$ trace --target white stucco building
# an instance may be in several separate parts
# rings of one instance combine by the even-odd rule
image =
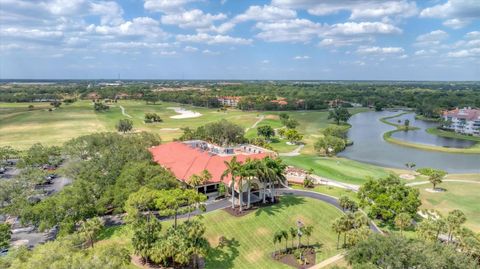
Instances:
[[[453,110],[443,112],[443,118],[446,123],[444,124],[444,128],[453,130],[458,133],[466,134],[471,135],[480,136],[480,109],[473,109],[469,107],[467,108],[459,109],[457,108]]]

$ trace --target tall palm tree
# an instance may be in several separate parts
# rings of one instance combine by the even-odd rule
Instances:
[[[283,236],[282,232],[281,231],[277,231],[274,235],[273,238],[274,248],[276,253],[276,249],[275,247],[277,242],[280,243],[281,243]]]
[[[313,226],[309,226],[311,225],[307,226],[303,228],[303,232],[307,238],[307,246],[309,246],[309,240],[312,234],[313,230]]]
[[[263,160],[259,161],[256,162],[256,176],[258,179],[262,184],[262,197],[263,203],[266,203],[266,191],[267,185],[271,184],[272,181],[275,176],[275,171],[266,165],[266,162],[264,158]]]
[[[247,185],[248,192],[247,203],[247,208],[250,208],[251,204],[251,186],[253,181],[257,175],[257,161],[248,159],[247,160],[242,166],[241,172],[240,173],[242,178],[246,181]]]
[[[236,208],[235,207],[235,181],[240,169],[241,164],[237,161],[237,160],[235,155],[229,162],[225,161],[224,162],[226,169],[223,173],[221,177],[221,178],[223,182],[223,178],[228,177],[230,174],[231,178],[231,182],[230,187],[231,185],[232,203],[232,209]]]
[[[294,240],[297,236],[298,231],[297,230],[295,227],[291,227],[290,226],[289,231],[291,237],[292,243],[292,250],[294,247]]]
[[[283,230],[280,232],[285,241],[285,252],[287,252],[288,247],[288,243],[289,233],[285,230]]]
[[[333,231],[337,234],[337,250],[339,247],[339,242],[341,234],[343,231],[343,224],[341,218],[338,218],[334,220],[331,227]]]
[[[287,166],[283,163],[281,159],[277,158],[278,159],[273,159],[267,156],[264,160],[267,167],[271,168],[273,170],[273,174],[274,176],[270,185],[271,187],[272,198],[272,202],[276,201],[275,200],[275,183],[278,183],[285,186],[286,180],[287,182],[284,172]]]

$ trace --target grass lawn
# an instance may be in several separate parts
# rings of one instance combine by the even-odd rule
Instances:
[[[419,189],[422,202],[421,208],[428,209],[435,209],[439,211],[444,215],[455,209],[460,209],[466,214],[467,218],[466,226],[477,232],[480,232],[480,184],[455,182],[444,182],[438,186],[444,188],[448,191],[439,193],[432,193],[425,190],[427,188],[431,188],[431,184],[414,186]]]
[[[353,200],[358,201],[358,200],[357,196],[355,192],[350,190],[332,186],[322,185],[317,185],[313,187],[315,188],[304,188],[303,186],[294,184],[296,185],[290,185],[293,189],[297,189],[301,190],[312,191],[320,193],[329,195],[338,198],[344,195],[347,196]]]
[[[91,101],[82,100],[69,105],[63,104],[59,109],[49,112],[50,105],[46,103],[0,103],[0,145],[10,145],[19,149],[24,149],[39,141],[46,145],[59,145],[72,138],[91,133],[107,131],[115,131],[115,126],[119,119],[128,118],[121,113],[120,105],[124,107],[127,114],[131,116],[136,131],[150,131],[160,134],[164,141],[169,141],[176,137],[180,136],[182,132],[179,128],[186,127],[196,127],[222,119],[227,119],[246,128],[254,124],[257,120],[258,112],[244,112],[237,110],[229,110],[225,112],[219,112],[213,109],[201,108],[170,103],[163,103],[155,105],[147,105],[143,102],[139,101],[122,100],[112,105],[108,112],[94,113]],[[168,107],[179,107],[180,106],[201,113],[202,117],[185,119],[173,119],[169,117],[177,114]],[[143,117],[146,112],[156,112],[165,122],[154,124],[144,124]],[[34,105],[34,110],[27,110],[30,104]]]
[[[301,156],[289,157],[281,157],[287,164],[299,167],[307,170],[311,168],[314,170],[314,174],[325,177],[352,184],[361,184],[365,182],[368,177],[375,178],[380,178],[388,175],[389,171],[383,168],[343,158],[334,158],[322,157],[307,155],[299,155]]]
[[[330,228],[331,222],[342,215],[341,211],[330,205],[313,199],[291,196],[282,197],[282,202],[276,205],[259,209],[242,217],[234,217],[222,210],[207,213],[203,215],[202,222],[206,224],[206,236],[212,247],[206,260],[206,268],[282,268],[286,269],[290,267],[271,259],[271,253],[275,250],[272,241],[273,234],[279,230],[284,230],[296,225],[296,220],[301,220],[307,225],[314,225],[314,231],[309,243],[318,245],[317,262],[324,260],[340,252],[336,248],[336,236]],[[111,241],[130,245],[130,239],[131,233],[126,226],[105,229],[102,233],[101,237],[104,243]],[[217,247],[220,236],[226,237],[232,243],[222,248]],[[167,222],[163,224],[163,231],[171,224]],[[306,238],[301,241],[306,243]]]

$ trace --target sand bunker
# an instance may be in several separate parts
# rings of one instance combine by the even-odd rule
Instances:
[[[203,115],[200,113],[184,109],[185,108],[177,107],[170,107],[167,109],[171,109],[180,115],[171,116],[170,118],[175,119],[196,118],[197,117],[199,117]]]

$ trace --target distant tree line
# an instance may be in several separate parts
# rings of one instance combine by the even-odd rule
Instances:
[[[390,107],[406,107],[415,109],[417,113],[432,118],[437,117],[442,109],[467,106],[480,107],[480,84],[475,82],[458,82],[454,83],[442,82],[346,82],[301,84],[289,82],[263,83],[244,83],[232,85],[217,85],[198,82],[203,88],[199,90],[183,90],[180,85],[172,84],[169,91],[157,91],[158,84],[153,83],[132,83],[116,86],[101,86],[84,82],[63,84],[33,85],[3,84],[0,102],[25,102],[40,101],[49,102],[77,97],[84,99],[92,98],[89,94],[93,93],[100,99],[116,99],[120,93],[124,99],[141,99],[152,105],[160,101],[175,102],[211,108],[218,108],[222,106],[217,99],[218,96],[241,96],[238,107],[243,110],[315,110],[328,108],[333,100],[340,100],[336,105],[350,107],[352,103],[381,110]],[[284,102],[271,102],[281,97]]]

